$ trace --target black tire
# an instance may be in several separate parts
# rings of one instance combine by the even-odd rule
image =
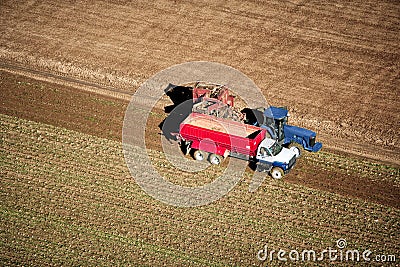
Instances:
[[[223,160],[222,156],[215,154],[211,154],[209,158],[209,162],[214,165],[220,165]]]
[[[270,173],[272,177],[272,178],[276,179],[280,179],[283,178],[284,174],[284,171],[279,167],[274,167],[270,172]]]
[[[194,159],[198,161],[205,161],[203,160],[207,159],[208,153],[204,151],[200,150],[196,150],[193,155]]]

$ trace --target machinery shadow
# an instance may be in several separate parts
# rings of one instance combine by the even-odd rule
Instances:
[[[164,89],[165,94],[169,97],[173,104],[165,107],[164,108],[165,113],[170,113],[179,105],[184,102],[188,100],[192,101],[193,97],[192,94],[193,88],[191,87],[179,86],[171,84],[169,84],[166,89]]]
[[[168,141],[176,141],[176,136],[179,131],[179,126],[187,117],[192,111],[193,105],[192,87],[178,86],[171,84],[170,83],[164,91],[174,104],[164,107],[164,112],[170,115],[166,118],[159,124],[159,128],[161,129],[162,133]]]

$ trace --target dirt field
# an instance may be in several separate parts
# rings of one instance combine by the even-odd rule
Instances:
[[[400,120],[400,5],[397,1],[355,1],[348,3],[337,1],[159,1],[109,2],[9,1],[0,2],[0,52],[1,130],[0,261],[1,265],[64,265],[233,266],[266,265],[256,259],[256,253],[266,244],[275,249],[323,249],[334,246],[337,239],[346,238],[349,248],[369,249],[377,253],[395,254],[399,252]],[[192,60],[213,61],[229,65],[248,75],[262,90],[270,104],[289,107],[293,124],[316,130],[325,147],[318,154],[306,154],[283,182],[267,180],[255,194],[248,193],[249,175],[226,197],[208,206],[194,209],[173,208],[159,203],[146,195],[131,178],[123,161],[120,144],[123,117],[129,96],[149,77],[169,66]],[[155,109],[148,123],[148,144],[155,166],[175,182],[196,183],[190,175],[171,169],[159,151],[159,123],[165,116],[160,106]],[[215,168],[195,177],[205,182],[222,170]],[[11,66],[20,66],[40,73],[18,69]]]

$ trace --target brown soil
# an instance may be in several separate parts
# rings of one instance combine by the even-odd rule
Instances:
[[[83,91],[74,88],[52,84],[0,71],[0,86],[2,94],[2,98],[0,108],[0,113],[54,125],[81,132],[115,140],[121,140],[123,119],[127,103],[117,99]]]
[[[388,181],[376,180],[361,176],[359,173],[353,173],[349,174],[344,172],[331,170],[324,170],[323,167],[314,165],[307,162],[305,158],[299,160],[293,171],[284,178],[291,183],[303,185],[307,187],[335,193],[353,198],[358,198],[373,202],[395,207],[400,209],[400,198],[399,187],[397,183]],[[374,170],[372,167],[370,171],[372,177]]]

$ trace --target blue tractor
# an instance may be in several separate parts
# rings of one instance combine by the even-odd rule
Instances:
[[[266,129],[272,138],[276,139],[278,143],[284,146],[297,147],[295,152],[299,158],[302,149],[313,152],[318,152],[322,147],[322,143],[316,141],[316,132],[300,127],[287,124],[289,115],[287,108],[271,106],[269,108],[255,109],[245,111],[247,123],[262,127]]]

